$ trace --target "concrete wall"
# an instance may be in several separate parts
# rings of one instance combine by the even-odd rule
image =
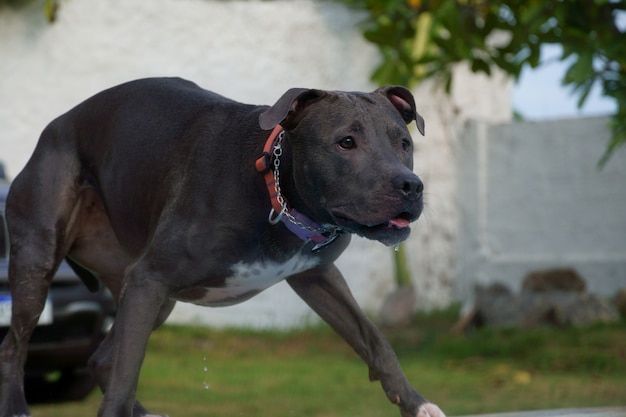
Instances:
[[[50,120],[89,96],[114,84],[140,77],[163,75],[189,78],[204,87],[243,102],[272,104],[286,89],[296,86],[346,90],[373,90],[369,77],[379,58],[376,49],[365,41],[356,25],[363,16],[331,2],[295,1],[125,0],[70,0],[62,2],[57,22],[52,25],[46,23],[37,1],[19,10],[0,3],[0,158],[7,166],[7,174],[12,178],[22,168],[34,147],[39,133]],[[472,75],[461,66],[456,75],[452,97],[447,97],[427,83],[415,91],[417,107],[426,120],[426,138],[413,134],[417,144],[415,171],[424,179],[427,189],[427,208],[424,216],[413,228],[413,236],[409,242],[410,262],[421,309],[445,305],[452,299],[454,269],[454,247],[457,223],[455,155],[458,129],[468,117],[500,123],[510,118],[510,82],[501,77],[494,79]],[[205,309],[189,306],[177,307],[171,319],[178,321],[194,320],[215,325],[292,326],[314,318],[305,305],[282,283],[244,304],[225,309]],[[374,242],[357,239],[339,263],[359,302],[369,311],[378,311],[384,295],[393,289],[392,250]]]
[[[609,118],[584,118],[537,123],[532,122],[490,125],[483,123],[470,123],[460,143],[459,172],[460,226],[459,230],[456,296],[461,299],[470,299],[475,284],[504,283],[517,292],[524,276],[533,270],[557,267],[573,267],[586,279],[589,291],[603,295],[613,295],[617,289],[626,287],[626,149],[620,149],[601,171],[596,165],[610,136]]]

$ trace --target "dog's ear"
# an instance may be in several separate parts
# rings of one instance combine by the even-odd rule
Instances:
[[[384,95],[394,106],[399,112],[406,123],[408,124],[415,119],[419,132],[423,135],[425,134],[425,123],[423,118],[418,114],[412,93],[406,88],[398,86],[386,86],[375,91]]]
[[[274,105],[259,115],[259,123],[262,130],[272,130],[276,125],[280,124],[287,130],[294,128],[302,118],[303,112],[310,104],[324,97],[327,93],[320,90],[300,88],[292,88],[283,94]]]

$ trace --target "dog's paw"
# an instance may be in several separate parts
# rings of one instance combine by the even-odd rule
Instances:
[[[416,417],[446,417],[445,413],[436,405],[432,403],[426,403],[419,408],[418,413]]]

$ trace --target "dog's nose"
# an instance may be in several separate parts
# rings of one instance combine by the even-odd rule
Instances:
[[[424,186],[420,178],[411,172],[410,174],[404,174],[397,176],[394,182],[395,187],[401,191],[405,195],[410,199],[417,199],[421,196],[423,192]]]

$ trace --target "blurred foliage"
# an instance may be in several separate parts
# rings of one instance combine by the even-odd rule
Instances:
[[[560,60],[569,65],[562,81],[577,96],[579,108],[583,105],[592,87],[598,84],[603,95],[617,101],[617,111],[611,120],[612,138],[599,165],[605,164],[614,150],[626,142],[626,23],[618,25],[617,14],[626,11],[626,1],[596,0],[393,0],[335,0],[368,12],[368,17],[363,24],[364,35],[367,40],[377,45],[382,55],[382,62],[372,75],[372,79],[379,84],[393,84],[412,85],[428,78],[436,78],[441,81],[446,91],[450,91],[454,65],[467,62],[473,72],[489,74],[497,67],[517,80],[524,66],[534,68],[540,65],[540,50],[542,45],[555,44],[563,46]]]
[[[20,8],[33,3],[40,3],[42,11],[46,19],[51,23],[56,21],[57,14],[60,4],[60,0],[0,0],[0,6],[5,5],[15,8]]]

